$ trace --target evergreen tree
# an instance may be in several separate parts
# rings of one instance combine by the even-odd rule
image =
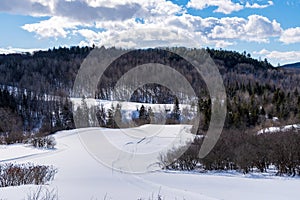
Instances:
[[[111,108],[109,110],[108,108],[107,117],[106,127],[111,128],[115,128],[116,126],[115,120],[114,119],[114,115],[115,109],[113,105],[114,104],[111,104]]]
[[[180,123],[180,115],[181,113],[179,105],[179,101],[177,97],[176,96],[174,103],[172,114],[172,119],[173,119],[175,123]]]
[[[211,99],[209,98],[207,99],[200,99],[198,103],[199,109],[198,109],[199,111],[202,115],[203,116],[201,121],[200,124],[203,130],[208,130],[209,125],[211,116]]]
[[[116,107],[116,109],[114,113],[114,117],[115,127],[113,128],[121,128],[123,126],[122,119],[121,104],[117,104]]]
[[[76,108],[78,109],[76,109],[74,118],[75,118],[77,128],[81,128],[88,127],[89,125],[89,109],[86,102],[84,96],[81,101],[81,105]]]
[[[66,97],[64,102],[63,105],[62,110],[63,126],[66,129],[70,129],[74,128],[74,122],[72,110],[72,104],[68,97]]]
[[[141,125],[150,123],[150,118],[147,111],[144,106],[143,104],[140,108],[139,113],[139,120],[138,124]]]
[[[90,117],[90,126],[95,127],[99,126],[97,119],[96,113],[97,107],[95,106],[91,106],[90,110],[89,108],[90,113],[89,111]]]
[[[76,123],[76,128],[83,128],[84,126],[83,122],[82,124],[81,116],[83,115],[82,108],[79,106],[78,106],[75,112],[75,116],[74,116]]]
[[[150,123],[152,123],[153,124],[155,120],[155,117],[151,107],[148,108],[149,124]]]
[[[146,111],[144,106],[143,104],[140,108],[139,113],[139,119],[142,119],[140,120],[145,119],[146,119]]]
[[[106,125],[106,115],[104,106],[102,103],[101,108],[97,107],[96,114],[97,120],[100,127],[105,127]]]
[[[83,127],[89,127],[89,110],[85,97],[82,97],[81,104],[82,114],[81,119]]]

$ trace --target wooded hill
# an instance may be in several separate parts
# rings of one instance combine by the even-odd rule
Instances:
[[[287,64],[280,67],[287,68],[300,68],[300,62],[296,62],[298,63]]]
[[[33,53],[0,55],[0,105],[1,109],[0,116],[2,118],[15,116],[21,122],[17,131],[10,130],[10,120],[2,122],[0,131],[5,133],[23,131],[30,132],[37,127],[41,127],[48,132],[74,127],[72,112],[72,106],[69,99],[76,76],[81,65],[84,60],[94,48],[88,47],[72,47],[68,48],[56,48]],[[203,55],[203,51],[207,52],[215,62],[222,76],[227,95],[227,115],[225,125],[225,129],[242,129],[257,130],[267,126],[287,124],[300,122],[300,99],[299,94],[300,70],[287,68],[275,68],[266,60],[260,61],[252,58],[250,54],[246,52],[241,53],[232,51],[209,49],[166,48],[180,55],[184,54],[196,59]],[[178,71],[183,72],[190,71],[188,79],[195,88],[201,88],[198,106],[201,113],[201,126],[199,131],[205,131],[209,125],[211,101],[205,88],[205,84],[191,66],[186,63],[180,56],[157,49],[145,49],[143,50],[135,50],[123,56],[117,61],[112,63],[112,67],[106,72],[102,81],[98,86],[98,90],[92,97],[103,99],[110,99],[113,85],[120,76],[134,66],[147,62],[162,62],[171,66],[176,66]],[[174,103],[176,94],[159,85],[151,84],[138,89],[131,98],[132,101],[155,103]],[[126,50],[100,47],[108,53],[117,52],[126,52]],[[100,112],[101,108],[95,111]]]

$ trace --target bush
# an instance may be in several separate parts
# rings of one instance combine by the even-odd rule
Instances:
[[[200,160],[198,153],[204,139],[196,137],[195,141],[191,143],[185,152],[180,157],[178,152],[182,152],[183,147],[171,150],[164,155],[161,155],[160,159],[164,169],[183,170],[192,170],[196,169],[207,170],[237,170],[246,173],[253,171],[266,172],[271,165],[276,167],[276,175],[289,175],[291,176],[300,175],[300,133],[292,131],[274,133],[262,134],[260,135],[243,132],[236,130],[223,130],[223,132],[217,143],[209,154]]]
[[[24,164],[13,164],[10,163],[6,164],[0,165],[0,187],[18,186],[21,185],[32,184],[41,185],[53,180],[56,173],[57,173],[57,169],[52,166],[34,165],[30,163]]]
[[[199,155],[200,146],[202,141],[198,138],[197,138],[191,143],[192,142],[187,142],[188,148],[185,146],[177,147],[179,148],[174,148],[168,152],[164,155],[160,155],[160,160],[162,164],[164,169],[181,170],[188,170],[186,171],[194,170],[199,162],[198,153]]]
[[[34,137],[30,139],[29,139],[28,143],[33,145],[34,147],[38,148],[42,148],[53,149],[55,147],[56,143],[55,138],[52,136],[47,136],[43,137]]]

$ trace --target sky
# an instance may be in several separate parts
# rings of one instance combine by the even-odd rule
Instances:
[[[0,53],[27,52],[56,47],[83,46],[97,46],[131,48],[142,48],[168,46],[183,46],[187,47],[224,49],[250,53],[255,58],[262,59],[266,58],[275,66],[296,62],[300,62],[300,0],[163,0],[0,0]]]

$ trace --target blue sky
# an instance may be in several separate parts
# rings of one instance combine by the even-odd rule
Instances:
[[[97,0],[0,0],[0,22],[1,26],[0,37],[0,53],[31,51],[62,46],[73,46],[78,45],[82,46],[94,44],[98,46],[114,46],[126,48],[141,48],[163,46],[176,46],[220,48],[239,51],[246,51],[256,58],[267,58],[273,65],[289,63],[300,61],[300,0],[185,0],[174,0],[170,1],[164,0]]]

